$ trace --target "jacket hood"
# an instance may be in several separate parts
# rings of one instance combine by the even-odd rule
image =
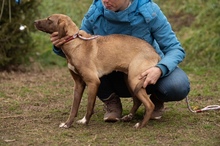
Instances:
[[[149,2],[152,0],[133,0],[130,6],[124,10],[122,11],[116,12],[106,9],[103,5],[101,0],[94,0],[93,4],[97,6],[97,8],[101,11],[103,11],[103,14],[106,19],[112,21],[128,22],[130,21],[129,18],[129,14],[136,11],[137,7],[139,7],[144,4]]]

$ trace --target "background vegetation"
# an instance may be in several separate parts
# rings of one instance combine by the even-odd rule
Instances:
[[[1,42],[0,49],[0,69],[16,69],[19,65],[24,64],[29,64],[30,59],[32,55],[30,54],[35,51],[34,46],[35,48],[31,35],[30,37],[30,33],[35,31],[33,24],[34,18],[35,16],[39,14],[38,11],[37,7],[40,1],[37,1],[23,0],[21,4],[16,4],[14,0],[13,1],[9,0],[2,0],[0,3],[1,7],[0,12],[0,44]]]
[[[219,52],[220,44],[220,0],[205,1],[207,0],[187,0],[183,1],[169,0],[169,2],[161,0],[153,0],[160,6],[162,10],[168,18],[173,28],[186,51],[187,56],[183,63],[183,66],[211,66],[220,65],[220,50]],[[93,0],[85,0],[70,2],[67,0],[61,3],[58,1],[52,3],[48,1],[43,1],[40,8],[44,13],[39,14],[39,17],[45,17],[53,13],[61,13],[69,15],[73,20],[79,26],[84,15],[92,1]],[[45,56],[45,57],[39,56],[39,58],[45,58],[47,56],[48,59],[46,63],[56,64],[60,64],[60,61],[57,57],[52,58],[48,56],[54,56],[53,52],[51,52],[51,44],[48,37],[39,32],[33,34],[35,39],[37,36],[41,38],[43,37],[42,42],[38,43],[39,51],[41,55]],[[59,60],[57,63],[56,59]],[[38,41],[40,40],[34,39]]]
[[[184,65],[191,66],[207,66],[220,65],[220,50],[219,52],[220,44],[220,0],[205,1],[207,0],[188,0],[180,1],[170,0],[169,2],[160,0],[155,0],[161,7],[164,12],[167,16],[171,23],[176,33],[187,53],[186,61],[184,61]]]
[[[49,35],[46,35],[39,31],[35,32],[36,29],[33,29],[33,20],[46,17],[54,13],[61,13],[69,15],[79,27],[83,17],[93,0],[81,0],[79,1],[75,0],[71,1],[67,0],[61,1],[52,1],[54,2],[40,0],[36,1],[23,0],[21,4],[17,5],[13,0],[12,4],[13,12],[12,19],[12,23],[9,23],[8,2],[4,0],[6,4],[4,8],[3,18],[0,22],[1,30],[0,40],[2,44],[0,53],[1,57],[0,62],[0,66],[10,64],[14,65],[27,64],[27,62],[36,63],[41,66],[50,65],[58,65],[62,66],[65,65],[65,61],[57,57],[51,50],[52,43],[49,40]],[[187,56],[183,63],[184,66],[208,66],[219,65],[220,55],[220,50],[219,52],[220,44],[220,0],[214,0],[210,1],[202,0],[190,0],[180,1],[170,0],[169,2],[160,0],[154,0],[158,3],[162,10],[168,18],[173,28],[186,51]],[[26,30],[21,32],[18,28],[21,24],[27,26]]]

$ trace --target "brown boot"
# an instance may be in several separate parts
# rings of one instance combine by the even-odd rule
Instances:
[[[103,101],[104,103],[104,108],[106,112],[104,115],[104,121],[107,122],[114,122],[119,121],[122,115],[122,106],[121,101],[119,97],[119,96],[114,93],[112,93],[107,99]]]
[[[150,119],[157,120],[161,119],[162,116],[164,111],[165,111],[164,104],[164,102],[159,100],[156,96],[152,94],[150,97],[151,101],[154,103],[155,107],[155,108],[152,114]]]

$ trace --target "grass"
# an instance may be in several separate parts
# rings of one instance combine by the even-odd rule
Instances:
[[[219,134],[220,130],[220,111],[212,111],[196,114],[189,112],[186,105],[185,100],[178,102],[172,102],[166,103],[166,111],[162,119],[158,121],[150,121],[146,127],[140,130],[133,129],[136,122],[141,120],[144,109],[141,107],[138,112],[135,119],[131,122],[127,123],[120,122],[114,123],[107,123],[103,122],[103,105],[98,99],[95,107],[95,113],[92,117],[89,125],[79,125],[75,123],[70,129],[61,129],[57,126],[67,119],[72,101],[72,96],[73,82],[67,68],[52,67],[43,70],[24,72],[1,72],[0,75],[0,124],[0,146],[7,145],[70,145],[148,145],[152,146],[163,145],[183,145],[204,146],[208,145],[212,146],[216,146],[220,144],[220,138]],[[185,68],[191,81],[191,91],[189,96],[191,108],[198,109],[213,104],[220,104],[219,92],[220,86],[217,80],[220,74],[219,68],[213,68],[203,69],[198,73],[199,68]],[[76,120],[82,118],[85,112],[87,99],[85,93],[81,104],[79,113]],[[130,98],[122,100],[124,110],[123,114],[127,114],[131,107],[133,101]]]

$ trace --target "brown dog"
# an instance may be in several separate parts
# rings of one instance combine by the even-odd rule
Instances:
[[[91,116],[92,116],[96,98],[97,91],[100,84],[99,78],[114,71],[120,71],[127,74],[127,83],[133,97],[133,103],[134,103],[129,115],[123,117],[122,120],[127,121],[131,120],[137,110],[142,102],[146,110],[143,120],[135,125],[136,128],[140,128],[146,125],[154,109],[154,105],[151,101],[144,88],[142,88],[144,79],[140,80],[138,78],[142,72],[156,65],[160,59],[159,55],[155,52],[154,48],[145,41],[131,36],[115,34],[106,36],[93,36],[79,29],[75,24],[68,16],[60,14],[54,14],[47,18],[35,21],[35,25],[38,30],[48,33],[58,32],[60,38],[71,37],[60,47],[66,56],[70,72],[75,82],[74,87],[74,98],[70,114],[68,120],[64,123],[60,124],[60,127],[69,128],[77,115],[83,92],[87,85],[88,98],[87,111],[83,119],[78,121],[77,123],[88,124]]]

